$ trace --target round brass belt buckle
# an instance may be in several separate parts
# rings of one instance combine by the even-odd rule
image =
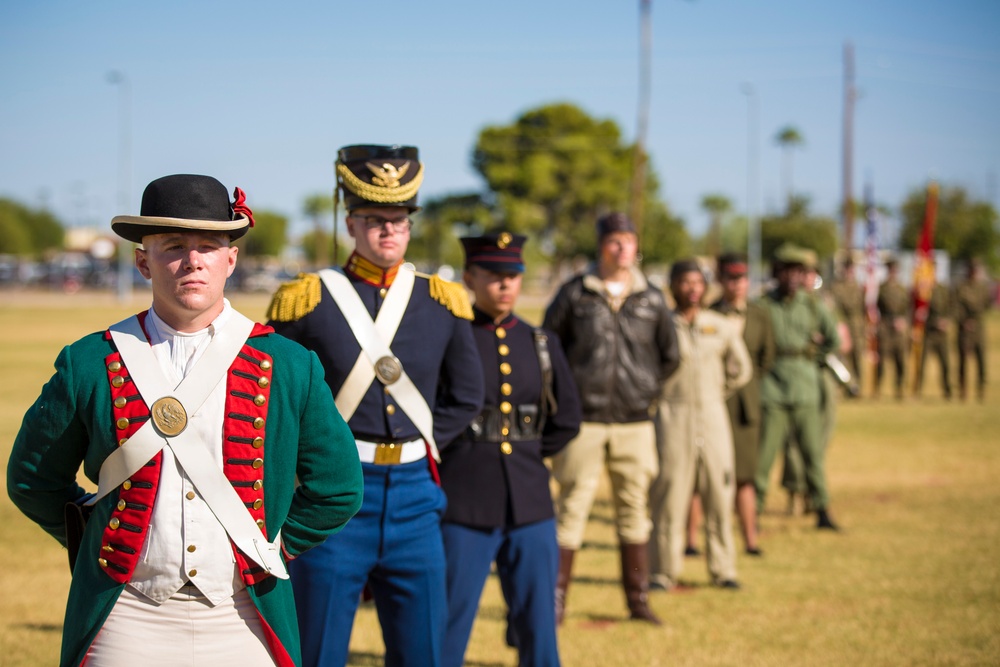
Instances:
[[[374,370],[376,375],[383,384],[390,385],[398,381],[402,373],[402,367],[400,362],[397,357],[386,355],[377,360],[374,365]]]
[[[186,428],[188,421],[186,411],[180,401],[173,397],[166,396],[159,399],[152,404],[150,411],[153,422],[159,432],[166,436],[175,436],[179,434]]]

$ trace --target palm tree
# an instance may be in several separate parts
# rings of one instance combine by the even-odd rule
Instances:
[[[703,196],[701,200],[701,206],[710,217],[710,224],[706,240],[706,254],[715,257],[721,252],[721,230],[723,217],[732,210],[732,201],[724,195],[717,193],[711,193]]]
[[[793,196],[792,175],[792,150],[804,144],[804,139],[798,129],[791,125],[787,125],[779,130],[775,138],[776,143],[783,149],[783,159],[782,178],[786,195],[786,201],[791,202]]]
[[[307,197],[303,205],[303,213],[313,221],[316,250],[315,262],[320,269],[328,266],[327,236],[323,224],[326,214],[333,210],[333,204],[331,196],[327,194],[315,194]],[[333,262],[337,263],[339,258],[335,257]]]

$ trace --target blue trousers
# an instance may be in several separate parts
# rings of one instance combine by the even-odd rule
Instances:
[[[438,667],[441,663],[441,648],[447,616],[445,561],[439,521],[446,507],[445,495],[432,479],[425,460],[407,464],[386,466],[363,463],[364,491],[362,509],[341,531],[289,563],[300,631],[304,667],[326,667],[346,664],[354,617],[364,586],[368,582],[374,599],[386,649],[385,666]]]
[[[558,553],[554,518],[510,529],[479,529],[446,522],[442,526],[447,563],[448,619],[444,642],[443,663],[446,667],[461,667],[478,608],[482,591],[492,564],[495,560],[502,591],[509,607],[508,620],[512,636],[516,637],[520,666],[559,667],[555,617],[555,591],[558,566]]]

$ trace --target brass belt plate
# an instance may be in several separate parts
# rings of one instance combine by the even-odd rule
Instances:
[[[390,385],[398,381],[402,373],[402,366],[397,357],[386,355],[377,360],[374,365],[374,371],[381,382],[386,385]]]
[[[186,411],[180,401],[173,397],[165,396],[154,402],[150,409],[151,417],[155,426],[160,433],[169,437],[178,435],[186,428],[188,421]]]
[[[402,448],[402,444],[390,443],[380,443],[376,446],[373,463],[381,465],[386,465],[399,464],[401,460]]]

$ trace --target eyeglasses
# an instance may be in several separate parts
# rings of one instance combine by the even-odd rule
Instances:
[[[349,216],[364,221],[366,231],[382,230],[387,225],[394,233],[402,233],[408,231],[411,227],[411,221],[409,217],[405,216],[395,219],[389,219],[374,215],[368,215],[364,216]]]

